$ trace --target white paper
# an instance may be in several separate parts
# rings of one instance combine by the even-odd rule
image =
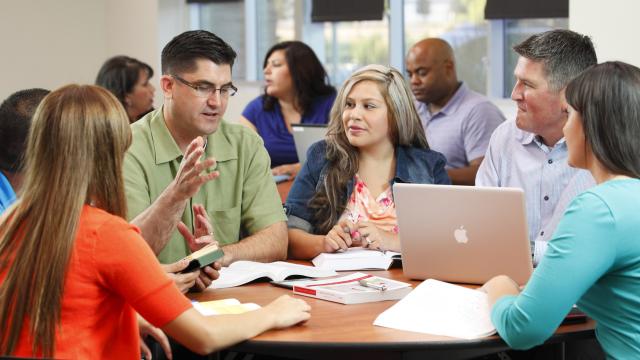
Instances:
[[[374,325],[402,330],[468,339],[473,339],[493,335],[496,331],[490,319],[490,310],[487,295],[483,292],[431,279],[428,279],[415,288],[411,293],[376,318]]]
[[[345,252],[327,253],[323,253],[314,258],[312,262],[316,267],[320,267],[337,271],[351,271],[371,269],[380,269],[385,270],[389,268],[393,260],[392,257],[396,255],[400,255],[400,253],[390,251],[384,252],[353,247],[355,248],[348,248]]]

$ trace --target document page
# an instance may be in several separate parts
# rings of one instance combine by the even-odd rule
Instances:
[[[497,332],[490,319],[490,312],[487,295],[483,292],[444,282],[428,279],[415,288],[411,293],[376,318],[374,325],[402,330],[468,339],[473,339],[488,336]]]

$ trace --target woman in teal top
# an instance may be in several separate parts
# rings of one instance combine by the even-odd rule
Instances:
[[[568,149],[570,166],[590,170],[598,185],[576,197],[567,209],[548,246],[547,252],[522,292],[518,295],[518,286],[506,276],[502,275],[492,279],[484,285],[492,305],[491,318],[499,334],[512,348],[525,349],[541,344],[551,336],[574,304],[596,321],[596,336],[608,358],[640,358],[640,214],[638,207],[640,198],[640,69],[621,62],[608,62],[590,68],[571,82],[566,89],[566,97],[569,105],[567,122],[563,129]]]

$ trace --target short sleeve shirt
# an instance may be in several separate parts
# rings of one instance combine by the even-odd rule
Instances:
[[[207,144],[204,157],[214,157],[217,162],[213,170],[219,171],[219,177],[203,185],[195,196],[188,202],[181,219],[189,228],[193,229],[193,214],[191,209],[193,204],[202,204],[209,214],[214,230],[216,240],[222,245],[236,243],[245,235],[253,234],[279,221],[286,221],[281,201],[271,174],[269,157],[259,136],[249,129],[237,124],[230,124],[222,120],[217,131],[207,136]],[[124,166],[124,175],[128,205],[128,218],[132,219],[149,207],[175,178],[182,159],[182,154],[166,126],[163,114],[163,107],[150,113],[132,125],[132,145],[125,155]],[[168,263],[176,261],[189,254],[189,246],[178,231],[174,230],[168,243],[158,256],[161,262]]]
[[[469,166],[470,161],[484,156],[492,133],[505,119],[501,111],[487,98],[469,89],[463,82],[454,95],[441,110],[433,114],[429,112],[427,104],[416,101],[416,107],[424,127],[430,148],[443,154],[447,160],[447,168],[460,168]]]
[[[163,327],[191,307],[190,301],[179,291],[174,282],[167,277],[148,245],[141,237],[137,228],[129,224],[123,219],[96,208],[85,205],[80,216],[76,237],[68,264],[62,297],[60,318],[55,337],[55,359],[140,359],[139,335],[136,312],[157,327]],[[42,356],[31,352],[31,338],[28,333],[29,319],[25,320],[15,355],[25,357]],[[0,274],[0,285],[4,280],[5,274]]]

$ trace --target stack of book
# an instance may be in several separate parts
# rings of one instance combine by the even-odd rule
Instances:
[[[412,291],[411,284],[358,272],[349,275],[327,279],[318,280],[298,281],[293,286],[293,292],[297,294],[335,302],[345,304],[351,304],[400,299]]]

